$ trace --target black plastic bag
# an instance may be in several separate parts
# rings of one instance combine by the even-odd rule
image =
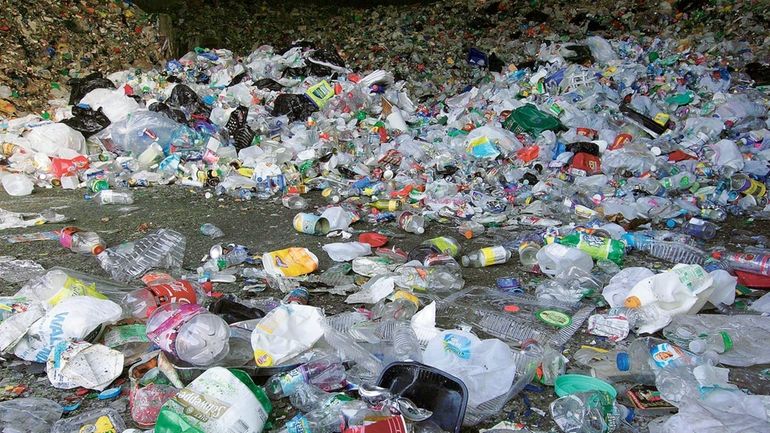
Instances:
[[[255,86],[260,89],[268,89],[274,91],[279,91],[285,87],[273,79],[267,78],[263,78],[254,83],[254,87]]]
[[[245,72],[245,71],[241,73],[232,78],[230,82],[226,87],[228,87],[228,88],[241,83],[242,82],[249,79],[250,78],[247,72]]]
[[[770,65],[766,64],[761,64],[756,62],[752,62],[745,66],[745,70],[749,77],[754,81],[756,86],[762,86],[770,84]]]
[[[318,49],[311,53],[307,58],[311,73],[320,76],[327,76],[335,74],[338,71],[327,65],[332,65],[339,68],[345,68],[345,62],[333,48],[326,47]]]
[[[240,106],[231,113],[225,128],[234,140],[236,149],[242,149],[250,146],[255,135],[255,132],[247,125],[248,108],[244,106]]]
[[[185,115],[182,111],[173,109],[166,104],[162,102],[153,102],[148,108],[149,111],[158,112],[164,114],[171,119],[179,123],[184,124],[187,122]]]
[[[198,114],[203,115],[207,118],[209,117],[211,109],[204,104],[202,102],[199,96],[189,87],[182,84],[178,84],[173,89],[170,96],[165,102],[170,108],[179,110],[190,115]]]
[[[302,120],[310,116],[314,112],[318,110],[316,106],[305,94],[281,94],[274,100],[273,116],[287,115],[291,121]]]
[[[95,72],[83,78],[74,78],[69,80],[67,84],[70,88],[70,94],[69,105],[75,105],[79,103],[82,98],[94,89],[102,88],[115,89],[115,85],[109,80],[103,77],[100,72]]]
[[[73,106],[72,111],[73,117],[60,122],[80,132],[81,132],[84,137],[87,138],[99,132],[109,126],[111,122],[107,116],[102,111],[101,107],[97,110],[92,109],[79,106]]]

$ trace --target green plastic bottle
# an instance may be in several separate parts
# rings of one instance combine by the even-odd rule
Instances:
[[[527,104],[512,111],[508,118],[503,122],[503,127],[515,133],[520,133],[524,132],[536,137],[540,135],[543,131],[549,130],[556,131],[563,128],[561,122],[555,117],[541,111],[535,106],[531,104]]]
[[[597,260],[609,260],[614,262],[619,265],[622,264],[625,253],[625,245],[620,241],[608,238],[590,235],[578,232],[573,232],[555,240],[560,244],[573,247],[585,252],[593,258]]]

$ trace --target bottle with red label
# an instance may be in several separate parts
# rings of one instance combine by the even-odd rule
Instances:
[[[122,301],[122,305],[126,315],[145,320],[159,307],[170,303],[191,304],[201,304],[211,289],[210,283],[199,284],[196,282],[185,280],[162,280],[153,283],[143,288],[138,289],[126,294]]]
[[[770,276],[770,254],[754,253],[749,252],[743,253],[732,253],[721,250],[716,250],[711,254],[715,259],[727,261],[733,269],[766,276]]]
[[[59,235],[60,244],[64,247],[76,253],[97,255],[104,251],[107,246],[97,233],[84,231],[76,227],[69,226],[60,230]]]

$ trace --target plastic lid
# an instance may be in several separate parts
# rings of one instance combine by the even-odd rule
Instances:
[[[557,377],[554,383],[554,388],[557,396],[561,397],[577,393],[595,391],[607,392],[614,400],[617,396],[617,392],[613,386],[606,382],[596,378],[589,376],[577,374],[566,374]]]
[[[470,262],[470,260],[468,256],[462,256],[461,261],[462,265],[465,267],[469,266]]]
[[[418,227],[416,230],[418,234],[423,234],[425,230],[423,227]]]
[[[630,358],[627,352],[619,352],[616,356],[616,365],[619,371],[628,371],[630,368]]]
[[[630,296],[625,299],[624,304],[625,307],[634,309],[642,307],[641,306],[641,301],[638,297],[634,296]]]
[[[705,341],[700,339],[697,339],[690,342],[688,348],[689,346],[690,351],[697,354],[705,352],[707,345]]]
[[[543,322],[547,324],[555,327],[562,328],[568,326],[572,323],[572,318],[568,315],[560,311],[554,310],[541,310],[536,313],[536,317]]]

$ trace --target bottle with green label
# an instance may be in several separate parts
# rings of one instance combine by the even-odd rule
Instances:
[[[533,136],[539,136],[542,132],[547,130],[556,131],[563,128],[562,124],[557,118],[539,110],[537,107],[531,104],[527,104],[512,111],[508,118],[503,122],[503,127],[515,133],[527,133]]]
[[[505,263],[511,258],[511,252],[501,246],[495,246],[493,247],[486,247],[472,252],[467,255],[464,255],[461,259],[462,266],[467,267],[485,267]]]
[[[439,237],[433,238],[423,242],[422,245],[429,246],[440,253],[449,255],[455,257],[459,254],[461,250],[460,245],[457,240],[451,237],[447,236],[443,236]]]
[[[621,265],[625,255],[625,246],[623,242],[609,238],[590,235],[576,231],[555,240],[560,244],[576,248],[587,253],[593,258],[597,260],[609,260]]]

